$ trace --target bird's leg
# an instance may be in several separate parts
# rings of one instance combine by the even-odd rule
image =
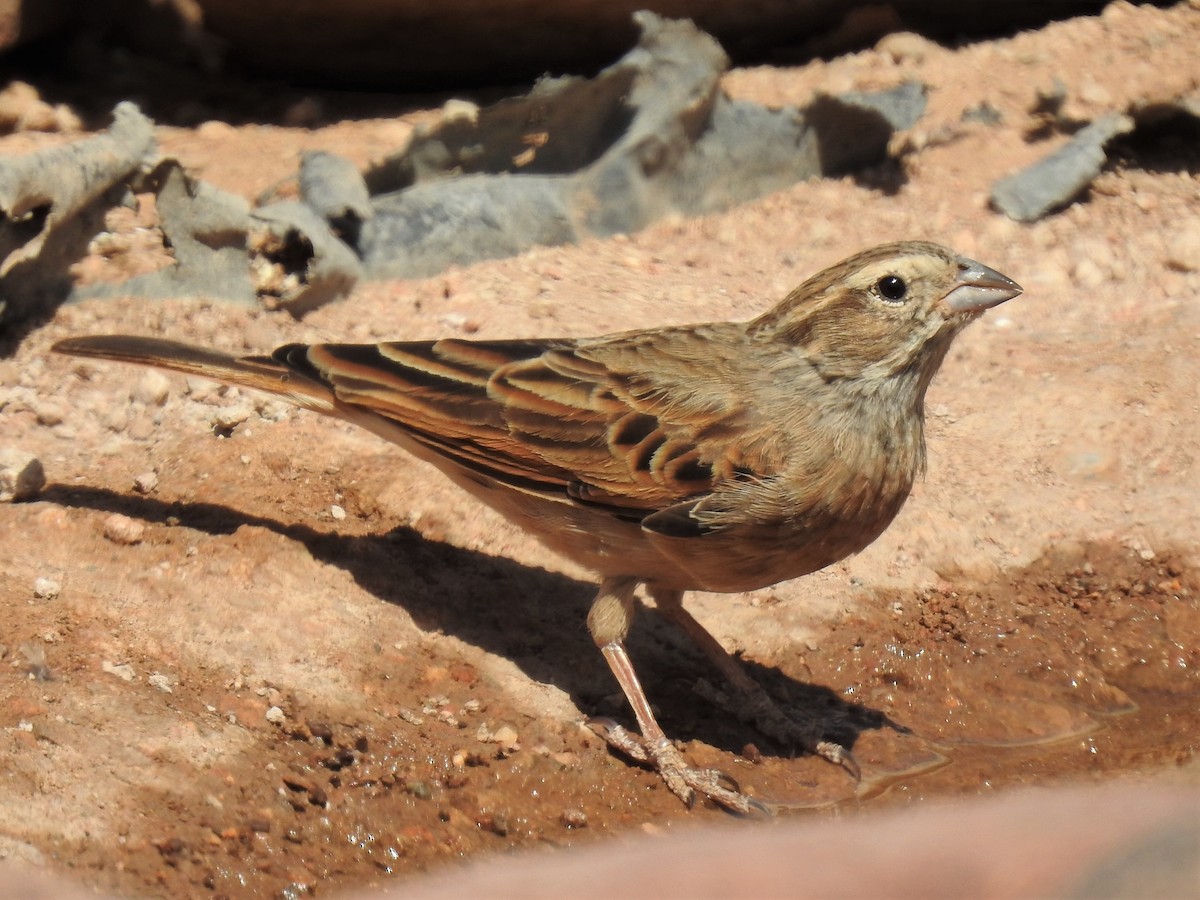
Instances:
[[[711,699],[744,722],[757,728],[767,735],[786,744],[797,746],[844,768],[857,780],[862,773],[852,754],[845,746],[822,739],[820,721],[798,722],[782,711],[767,693],[699,622],[682,605],[683,592],[649,586],[649,591],[660,613],[680,627],[714,664],[732,690],[732,697],[715,694]]]
[[[588,616],[589,631],[602,652],[633,710],[641,735],[634,735],[610,719],[590,719],[588,725],[614,748],[641,762],[651,765],[659,772],[670,789],[690,807],[697,792],[734,811],[744,814],[769,814],[770,810],[760,802],[744,795],[733,780],[719,770],[691,768],[657,722],[624,645],[634,614],[634,592],[639,581],[633,578],[610,578],[603,582]]]

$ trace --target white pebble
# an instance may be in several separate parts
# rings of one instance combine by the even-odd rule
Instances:
[[[114,664],[108,661],[103,661],[101,667],[103,671],[116,676],[127,682],[131,682],[135,676],[132,666],[128,664]]]
[[[35,597],[42,599],[53,599],[59,596],[61,589],[61,584],[57,581],[53,579],[44,577],[39,577],[35,579],[33,589]]]
[[[161,691],[167,693],[172,693],[172,689],[170,685],[170,680],[167,675],[160,673],[153,673],[147,678],[148,683]]]
[[[152,369],[146,371],[130,391],[130,399],[148,406],[163,406],[170,395],[170,380],[160,372]]]
[[[123,405],[112,408],[104,418],[104,426],[109,430],[116,433],[121,433],[127,429],[129,422],[129,415],[128,408]]]
[[[158,485],[158,475],[153,471],[149,471],[140,474],[133,479],[133,487],[138,493],[147,494],[155,490]]]
[[[218,410],[213,416],[211,421],[215,430],[226,433],[231,432],[239,425],[249,419],[253,412],[249,404],[242,403],[234,406]]]
[[[103,533],[106,538],[118,544],[133,545],[141,542],[145,528],[144,524],[121,514],[112,514],[103,523]]]
[[[0,502],[18,502],[30,499],[36,496],[45,484],[45,472],[39,459],[31,454],[12,448],[0,448]]]
[[[62,423],[67,416],[67,410],[65,406],[55,401],[47,401],[37,405],[35,412],[36,418],[39,424],[47,426],[54,426]]]
[[[1072,274],[1073,278],[1078,285],[1087,288],[1096,288],[1105,282],[1106,276],[1097,264],[1092,259],[1083,259],[1073,267]]]
[[[505,724],[501,726],[491,734],[491,742],[495,743],[507,749],[515,749],[518,744],[518,732],[513,726]]]
[[[280,725],[286,721],[286,716],[282,709],[278,706],[272,706],[266,710],[265,716],[267,721],[273,724]]]
[[[1182,271],[1200,271],[1200,225],[1192,224],[1177,232],[1171,239],[1168,244],[1165,262],[1172,268]]]
[[[922,62],[932,53],[938,49],[938,45],[916,33],[903,31],[890,33],[877,42],[875,49],[879,52],[890,56],[894,62],[914,64]]]
[[[339,505],[331,505],[330,511],[333,519],[340,521],[346,519],[346,511]]]

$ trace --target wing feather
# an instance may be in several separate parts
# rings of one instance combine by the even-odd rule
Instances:
[[[404,342],[372,345],[291,345],[276,351],[273,358],[305,376],[329,385],[340,403],[381,416],[447,459],[520,490],[532,490],[570,502],[605,507],[620,515],[637,519],[671,507],[675,519],[726,480],[751,471],[733,439],[755,412],[745,399],[706,386],[715,380],[696,377],[698,367],[715,365],[727,370],[739,368],[711,354],[740,344],[725,334],[714,340],[692,328],[657,331],[653,341],[638,333],[589,340]],[[758,459],[757,468],[772,468],[772,460]],[[735,328],[739,325],[712,325],[710,329]]]

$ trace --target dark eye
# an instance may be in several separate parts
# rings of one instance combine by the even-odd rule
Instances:
[[[886,300],[890,302],[897,303],[901,301],[905,298],[908,289],[904,279],[894,275],[890,275],[882,278],[878,281],[876,287],[880,295]]]

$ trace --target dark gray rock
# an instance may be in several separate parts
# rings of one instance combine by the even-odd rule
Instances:
[[[1068,204],[1083,192],[1099,173],[1106,159],[1105,146],[1113,137],[1133,131],[1135,120],[1121,113],[1110,113],[1079,131],[1068,144],[1028,168],[999,180],[994,186],[991,195],[992,206],[1017,221],[1030,222]]]

